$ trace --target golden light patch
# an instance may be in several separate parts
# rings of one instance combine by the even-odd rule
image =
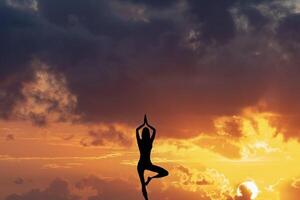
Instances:
[[[256,199],[259,193],[259,190],[255,182],[250,180],[248,181],[246,181],[242,183],[238,186],[237,192],[237,196],[242,197],[249,195],[251,199],[252,200]]]
[[[68,90],[66,78],[62,74],[58,74],[51,71],[48,66],[38,62],[33,64],[36,68],[36,70],[32,81],[26,82],[23,83],[21,92],[24,98],[18,101],[13,110],[13,114],[14,118],[18,120],[31,121],[37,125],[44,125],[48,122],[70,121],[74,120],[79,119],[79,116],[74,114],[75,109],[77,104],[77,97]]]

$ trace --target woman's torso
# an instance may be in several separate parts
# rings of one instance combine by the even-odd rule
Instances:
[[[140,158],[139,162],[142,162],[144,164],[151,164],[151,154],[152,146],[152,142],[147,143],[143,143],[143,141],[141,141],[138,143],[140,154]]]

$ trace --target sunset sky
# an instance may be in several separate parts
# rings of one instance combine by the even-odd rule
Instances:
[[[0,0],[0,200],[143,200],[136,167],[139,157],[135,136],[135,128],[143,122],[143,118],[146,113],[149,121],[158,130],[152,153],[152,162],[169,170],[169,176],[151,182],[148,188],[149,200],[249,200],[242,191],[243,186],[252,193],[252,200],[299,200],[300,192],[300,0]]]

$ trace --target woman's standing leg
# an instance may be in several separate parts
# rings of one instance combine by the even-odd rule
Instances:
[[[143,166],[139,163],[137,168],[138,170],[138,172],[141,184],[143,196],[144,196],[145,200],[148,200],[148,198],[146,186],[144,178],[144,170],[145,170]]]

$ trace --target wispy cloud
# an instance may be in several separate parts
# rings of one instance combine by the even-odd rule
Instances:
[[[65,156],[57,157],[46,157],[40,156],[42,157],[37,156],[29,157],[18,157],[7,155],[0,155],[0,160],[3,161],[11,161],[28,160],[99,160],[111,158],[118,157],[122,155],[122,153],[114,153],[110,154],[106,154],[101,156],[69,156],[63,157]]]

